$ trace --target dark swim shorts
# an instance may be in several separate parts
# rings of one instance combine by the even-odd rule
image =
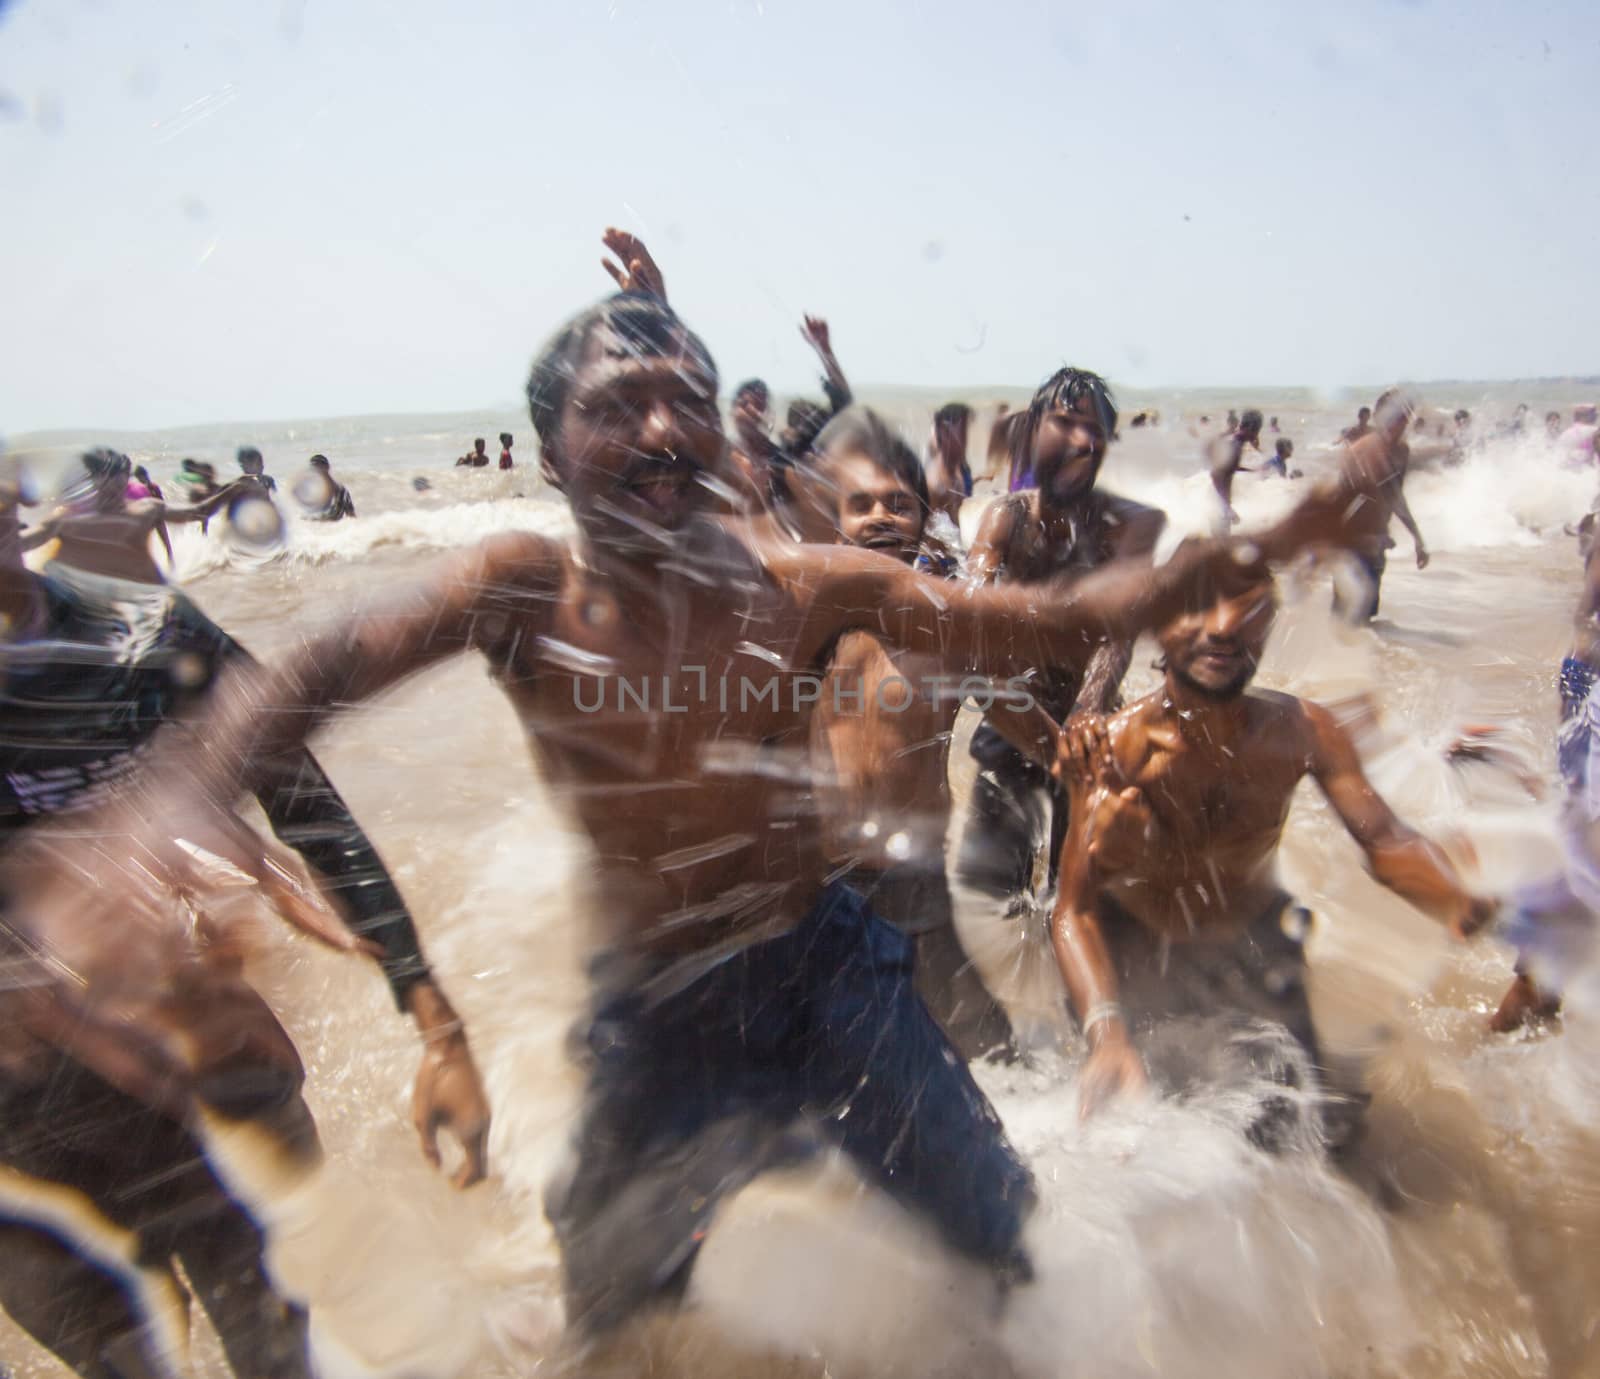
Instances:
[[[953,1250],[992,1265],[1007,1282],[1031,1276],[1019,1234],[1036,1197],[1030,1176],[1009,1145],[994,1111],[914,991],[911,944],[846,886],[834,882],[795,931],[740,951],[684,985],[665,960],[608,953],[591,964],[596,996],[579,1044],[589,1063],[587,1092],[570,1168],[546,1191],[546,1210],[561,1245],[569,1324],[594,1335],[616,1326],[644,1307],[679,1301],[718,1203],[765,1169],[793,1162],[824,1142],[842,1148],[868,1180],[930,1220]]]

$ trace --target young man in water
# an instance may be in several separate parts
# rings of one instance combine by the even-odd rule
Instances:
[[[1443,852],[1401,822],[1368,783],[1349,737],[1325,709],[1287,694],[1249,690],[1278,607],[1270,581],[1180,615],[1159,632],[1166,678],[1160,688],[1109,719],[1101,736],[1062,737],[1057,768],[1071,789],[1071,820],[1063,848],[1051,940],[1089,1051],[1080,1091],[1085,1115],[1114,1093],[1141,1088],[1148,1078],[1137,1044],[1151,1029],[1173,1016],[1232,1016],[1244,1023],[1232,1047],[1243,1048],[1261,1073],[1298,1085],[1273,1041],[1252,1039],[1248,1026],[1258,1020],[1287,1029],[1319,1078],[1322,1062],[1304,983],[1304,947],[1312,917],[1293,903],[1277,881],[1276,856],[1297,784],[1309,773],[1367,859],[1377,880],[1464,938],[1492,916],[1494,903],[1470,896]],[[1271,1108],[1251,1133],[1262,1143],[1275,1144],[1288,1103]],[[1338,1140],[1337,1109],[1324,1130]]]
[[[960,507],[972,493],[973,477],[967,459],[968,440],[972,409],[964,403],[954,402],[942,406],[934,416],[926,470],[932,508],[947,515],[953,524],[959,524]]]
[[[353,499],[347,487],[332,477],[330,461],[325,455],[318,454],[311,457],[308,464],[312,474],[311,495],[313,499],[324,499],[310,515],[313,520],[335,522],[357,515]]]
[[[501,433],[499,438],[502,448],[499,460],[499,470],[508,471],[514,469],[514,460],[512,455],[513,435],[509,433]]]
[[[852,631],[839,638],[812,722],[812,736],[823,774],[828,856],[879,915],[905,934],[913,947],[915,990],[964,1058],[971,1059],[1012,1045],[1010,1021],[977,975],[956,934],[944,853],[951,812],[947,773],[950,740],[962,697],[954,684],[941,684],[938,660],[887,649],[867,631]],[[913,452],[875,412],[858,406],[837,417],[820,436],[814,465],[797,484],[800,502],[826,503],[840,543],[882,552],[909,566],[922,562],[930,505],[928,481]]]
[[[265,494],[270,496],[276,489],[275,480],[264,472],[264,461],[261,451],[254,447],[240,447],[237,456],[237,462],[243,478],[236,480],[234,486],[245,485],[255,485]]]
[[[1355,425],[1342,429],[1339,438],[1341,443],[1350,444],[1363,438],[1371,432],[1372,409],[1364,406],[1359,408]]]
[[[264,759],[295,746],[339,705],[359,701],[450,655],[479,652],[517,710],[547,782],[573,809],[595,853],[587,1098],[570,1171],[546,1199],[562,1252],[570,1322],[596,1334],[650,1304],[680,1299],[717,1203],[763,1168],[795,1154],[798,1128],[840,1145],[869,1179],[930,1219],[951,1247],[1012,1280],[1029,1274],[1020,1236],[1034,1190],[982,1094],[915,994],[909,943],[832,874],[811,785],[809,719],[838,639],[858,630],[951,672],[1011,673],[1037,656],[1064,668],[1082,665],[1098,642],[1165,621],[1209,587],[1234,588],[1309,543],[1338,534],[1340,508],[1319,494],[1254,543],[1191,543],[1159,571],[1128,562],[1058,588],[987,588],[933,579],[878,551],[798,544],[753,521],[709,519],[706,479],[724,462],[715,366],[703,345],[658,298],[624,294],[583,313],[561,329],[535,360],[527,391],[546,477],[567,494],[579,532],[571,545],[531,533],[504,533],[453,559],[433,577],[307,642],[273,674],[243,674],[188,744],[173,743],[160,784],[123,814],[97,821],[101,861],[79,852],[38,879],[20,916],[37,949],[72,953],[79,981],[61,998],[87,1002],[123,976],[101,946],[85,958],[75,932],[112,838],[132,833],[134,856],[180,873],[188,866],[168,821],[208,800],[231,801]]]
[[[1252,409],[1247,411],[1225,432],[1207,444],[1206,455],[1211,481],[1221,503],[1223,523],[1227,525],[1237,524],[1239,518],[1231,503],[1233,476],[1243,468],[1244,451],[1247,446],[1259,452],[1263,418],[1260,412]]]
[[[1348,529],[1352,538],[1351,555],[1361,571],[1363,587],[1358,597],[1350,599],[1335,585],[1334,611],[1357,624],[1369,624],[1378,612],[1388,550],[1395,544],[1389,533],[1391,520],[1397,517],[1413,538],[1417,569],[1426,569],[1430,557],[1403,492],[1411,453],[1405,438],[1415,407],[1413,402],[1397,390],[1389,390],[1376,401],[1371,429],[1365,436],[1346,447],[1340,462],[1340,479],[1353,496]]]
[[[9,872],[0,927],[9,977],[0,1001],[0,1308],[81,1375],[175,1376],[188,1338],[188,1298],[176,1265],[216,1327],[235,1374],[310,1379],[303,1310],[278,1297],[264,1264],[262,1231],[210,1167],[199,1129],[206,1116],[267,1122],[298,1165],[316,1154],[315,1130],[300,1094],[301,1066],[287,1036],[205,920],[185,894],[189,916],[207,940],[140,993],[91,1008],[25,976],[37,953],[23,939],[27,865],[55,867],[47,835],[58,819],[70,837],[108,795],[138,795],[144,751],[162,724],[194,713],[227,667],[249,660],[241,648],[175,591],[58,568],[38,577],[22,567],[14,482],[0,484],[0,663],[0,855]],[[378,956],[398,1005],[412,1015],[426,1043],[412,1102],[423,1150],[436,1165],[438,1128],[455,1130],[467,1153],[458,1186],[482,1178],[489,1111],[458,1019],[427,969],[409,914],[378,856],[311,754],[293,748],[267,761],[252,786],[276,834],[303,857],[338,912],[313,904],[230,808],[182,826],[186,839],[239,866],[281,913],[325,943]],[[163,962],[166,920],[152,926],[135,893],[121,890],[73,913],[75,970],[139,971]],[[95,906],[109,915],[110,928],[96,930]]]
[[[968,572],[983,583],[1033,586],[1063,575],[1080,575],[1116,559],[1149,559],[1166,520],[1162,513],[1095,487],[1118,416],[1105,380],[1087,371],[1067,367],[1045,381],[1013,429],[1013,469],[1026,466],[1039,486],[998,499],[985,513],[968,557]],[[1064,799],[1044,771],[1002,734],[1013,726],[1002,715],[978,726],[968,749],[981,768],[973,788],[956,872],[963,883],[993,896],[1011,898],[1026,890],[1031,877],[1036,833],[1051,839],[1048,856],[1052,865],[1065,824]],[[1082,713],[1103,713],[1114,705],[1131,657],[1132,640],[1091,634],[1063,662],[1041,650],[1030,662],[1041,676],[1033,691],[1048,714],[1060,722]]]

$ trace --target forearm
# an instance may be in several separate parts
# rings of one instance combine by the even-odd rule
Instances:
[[[1104,643],[1094,653],[1085,672],[1072,709],[1073,713],[1108,713],[1116,706],[1122,682],[1131,663],[1133,648],[1131,639]]]
[[[1456,924],[1472,911],[1477,903],[1467,890],[1449,859],[1439,847],[1421,835],[1407,831],[1368,847],[1368,859],[1373,875],[1379,882],[1429,916],[1443,923]]]
[[[1127,1034],[1118,1002],[1119,988],[1114,965],[1091,903],[1075,903],[1074,898],[1064,893],[1050,921],[1052,947],[1074,1012],[1091,1047],[1097,1047],[1108,1034]]]

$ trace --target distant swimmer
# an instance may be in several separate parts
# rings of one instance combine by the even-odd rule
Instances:
[[[249,446],[238,449],[237,462],[241,472],[241,479],[233,481],[235,485],[243,484],[256,486],[268,496],[276,491],[276,482],[271,476],[265,473],[263,456],[259,449]]]
[[[140,792],[136,815],[88,821],[19,903],[49,943],[54,918],[116,886],[138,889],[147,858],[182,874],[190,864],[173,833],[331,717],[452,656],[481,655],[596,860],[589,882],[589,1010],[575,1038],[587,1083],[568,1167],[547,1188],[571,1327],[595,1340],[649,1308],[678,1306],[691,1289],[695,1259],[728,1195],[817,1142],[840,1149],[872,1185],[921,1218],[944,1246],[985,1272],[997,1297],[1033,1276],[1023,1233],[1037,1190],[987,1099],[915,992],[910,945],[829,864],[811,776],[810,722],[824,667],[842,637],[868,625],[884,649],[926,659],[943,674],[1007,676],[1033,659],[1079,668],[1102,640],[1128,641],[1216,590],[1236,592],[1313,543],[1341,538],[1343,510],[1321,493],[1248,541],[1189,542],[1158,570],[1137,562],[1082,575],[1069,587],[986,587],[924,575],[884,552],[779,540],[762,521],[711,517],[704,475],[717,471],[725,449],[715,365],[703,342],[656,297],[622,293],[566,322],[536,356],[526,389],[544,465],[569,502],[577,533],[570,541],[524,531],[498,533],[406,589],[390,591],[295,644],[279,667],[238,674],[181,739],[161,744],[160,789]],[[1069,421],[1046,447],[1058,460],[1097,448]],[[103,837],[123,831],[137,864],[108,869]]]
[[[1173,1017],[1223,1017],[1237,1023],[1230,1045],[1264,1076],[1301,1092],[1329,1091],[1305,981],[1305,948],[1313,918],[1283,890],[1277,873],[1277,851],[1297,786],[1309,774],[1364,853],[1376,879],[1464,939],[1492,918],[1496,903],[1470,895],[1441,849],[1402,823],[1369,784],[1348,735],[1324,708],[1284,693],[1249,690],[1278,607],[1270,581],[1180,615],[1158,632],[1165,674],[1161,687],[1110,719],[1096,738],[1062,739],[1057,766],[1071,793],[1071,821],[1062,854],[1051,940],[1090,1054],[1082,1074],[1081,1106],[1086,1114],[1112,1095],[1145,1087],[1148,1073],[1139,1048],[1153,1029]],[[1295,1114],[1296,1097],[1270,1103],[1250,1133],[1263,1147],[1280,1148]],[[1317,1086],[1306,1087],[1259,1021],[1287,1032],[1304,1053]],[[1323,1108],[1323,1131],[1336,1145],[1352,1127],[1336,1094]]]
[[[1278,416],[1274,415],[1270,417],[1268,424],[1268,430],[1274,434],[1278,433],[1280,429]]]
[[[1247,411],[1224,433],[1216,437],[1206,445],[1205,456],[1212,484],[1221,503],[1223,522],[1229,526],[1240,521],[1231,501],[1234,475],[1244,468],[1243,457],[1246,446],[1259,452],[1263,418],[1261,412],[1253,409]]]
[[[1370,623],[1379,610],[1381,585],[1387,562],[1387,552],[1395,544],[1389,533],[1391,519],[1397,518],[1413,538],[1417,569],[1425,569],[1431,559],[1403,492],[1411,454],[1404,438],[1416,404],[1398,390],[1390,390],[1377,399],[1374,421],[1367,434],[1344,449],[1339,475],[1353,498],[1349,518],[1352,541],[1349,553],[1360,568],[1364,587],[1357,599],[1348,599],[1336,583],[1334,597],[1334,611],[1356,623]]]
[[[1595,464],[1595,441],[1600,428],[1597,424],[1600,414],[1594,405],[1582,405],[1574,408],[1572,424],[1560,433],[1556,443],[1561,455],[1563,463],[1572,468],[1582,468]]]
[[[963,402],[947,403],[937,411],[932,424],[926,472],[932,507],[948,516],[952,523],[958,523],[962,504],[973,492],[973,477],[967,458],[968,441],[972,409]]]
[[[486,452],[486,438],[479,437],[474,440],[472,449],[456,461],[457,467],[465,467],[482,468],[488,466],[489,458]]]
[[[1545,420],[1545,437],[1547,445],[1554,447],[1559,444],[1563,428],[1563,417],[1560,411],[1552,410],[1546,413]]]
[[[214,465],[187,457],[181,463],[175,482],[182,491],[187,502],[191,504],[198,504],[220,492]]]
[[[499,470],[504,471],[514,469],[514,462],[512,454],[513,437],[512,433],[500,433],[499,439],[502,448],[499,460]]]
[[[1363,405],[1358,411],[1356,423],[1352,426],[1348,427],[1341,431],[1339,439],[1342,443],[1348,444],[1359,440],[1370,433],[1372,429],[1372,409]]]
[[[1288,468],[1288,462],[1292,457],[1294,448],[1293,441],[1286,437],[1279,437],[1275,443],[1275,453],[1263,462],[1261,469],[1261,477],[1297,478],[1301,477],[1301,472],[1297,470],[1291,473]]]
[[[1065,367],[1043,383],[1013,429],[1013,470],[1025,466],[1037,479],[1037,488],[1007,495],[988,506],[972,544],[967,572],[980,582],[1038,588],[1060,579],[1077,579],[1114,561],[1149,562],[1166,520],[1163,513],[1096,486],[1118,415],[1110,389],[1099,374]],[[1033,877],[1036,837],[1053,839],[1046,864],[1052,866],[1066,820],[1066,798],[1016,738],[1017,715],[992,713],[972,734],[968,750],[981,771],[972,787],[956,871],[964,885],[1009,902],[1028,890]],[[1114,706],[1132,657],[1132,643],[1115,635],[1090,635],[1065,660],[1042,649],[1029,660],[1037,677],[1031,691],[1055,721],[1071,723],[1077,715],[1103,713]]]
[[[904,932],[914,952],[915,989],[963,1057],[971,1059],[1012,1045],[1009,1019],[982,983],[957,937],[944,857],[951,810],[947,768],[952,731],[961,702],[958,692],[922,689],[938,669],[902,651],[887,650],[869,631],[851,631],[838,641],[812,723],[812,743],[825,766],[821,787],[830,858],[879,915]],[[819,440],[816,464],[806,475],[803,499],[828,504],[839,542],[886,554],[920,568],[943,566],[944,552],[926,549],[931,487],[914,453],[882,418],[867,408],[855,407],[830,423]]]
[[[296,497],[306,509],[308,520],[334,522],[358,515],[349,489],[332,476],[330,462],[325,455],[318,454],[311,457],[308,463],[309,472],[296,488]]]

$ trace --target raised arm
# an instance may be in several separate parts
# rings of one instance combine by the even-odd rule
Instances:
[[[800,329],[802,336],[817,353],[824,370],[824,389],[828,397],[832,412],[836,414],[849,406],[852,400],[851,389],[832,349],[830,328],[826,319],[805,315]]]
[[[990,503],[983,514],[966,562],[968,576],[980,583],[988,584],[996,582],[1005,570],[1009,551],[1021,514],[1017,499],[1002,497]]]
[[[1448,927],[1458,939],[1471,935],[1493,916],[1494,902],[1470,895],[1443,850],[1402,822],[1368,782],[1351,740],[1329,712],[1317,704],[1303,703],[1310,739],[1311,771],[1325,797],[1365,853],[1376,880]]]

